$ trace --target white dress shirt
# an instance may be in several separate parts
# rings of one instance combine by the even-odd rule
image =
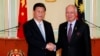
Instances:
[[[67,33],[68,35],[68,31],[69,29],[71,23],[72,25],[71,24],[72,30],[72,34],[74,29],[74,28],[76,21],[75,19],[74,21],[70,22],[68,22],[67,29]]]

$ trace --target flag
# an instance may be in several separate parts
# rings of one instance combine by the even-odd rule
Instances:
[[[27,20],[27,4],[26,0],[20,0],[19,3],[20,1],[19,10],[18,23],[18,27],[19,25],[17,32],[17,37],[20,39],[24,39],[23,26],[23,25]]]
[[[75,0],[75,5],[77,9],[78,15],[78,20],[83,21],[85,21],[85,17],[84,8],[83,0]]]

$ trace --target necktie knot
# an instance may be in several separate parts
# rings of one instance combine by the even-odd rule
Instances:
[[[38,26],[41,26],[41,23],[39,23]]]
[[[70,28],[72,25],[73,24],[70,24]]]

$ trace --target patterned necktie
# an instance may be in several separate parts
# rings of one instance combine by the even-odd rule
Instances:
[[[42,25],[40,23],[38,26],[40,31],[42,35],[44,40],[46,41],[45,37],[45,33],[42,28]]]
[[[72,24],[70,24],[67,37],[68,37],[68,41],[69,43],[71,38],[72,32]]]

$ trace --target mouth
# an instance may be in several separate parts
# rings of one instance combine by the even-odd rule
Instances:
[[[43,16],[37,16],[41,18]]]
[[[73,17],[69,17],[67,18],[71,18]]]

